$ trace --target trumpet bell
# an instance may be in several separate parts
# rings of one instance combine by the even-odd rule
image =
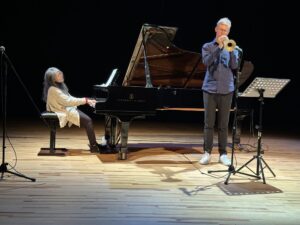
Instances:
[[[234,40],[230,39],[231,40],[225,40],[224,43],[224,49],[228,51],[228,52],[232,52],[235,48],[236,46],[236,42]]]

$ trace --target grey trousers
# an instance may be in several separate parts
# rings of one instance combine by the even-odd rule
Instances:
[[[205,111],[204,114],[204,151],[211,153],[213,146],[214,129],[216,117],[217,113],[218,131],[218,146],[220,155],[227,153],[226,149],[227,145],[228,129],[229,118],[232,99],[233,93],[225,94],[214,94],[203,92],[203,98]],[[215,110],[218,109],[218,111]]]
[[[96,138],[94,130],[93,123],[90,117],[84,113],[82,111],[78,110],[80,118],[80,126],[85,128],[87,136],[88,137],[90,146],[94,146],[97,142],[96,143]]]

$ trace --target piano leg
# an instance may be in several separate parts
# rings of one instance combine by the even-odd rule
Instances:
[[[250,121],[253,121],[253,115],[252,117],[253,111],[252,109],[238,109],[237,114],[236,123],[236,131],[234,139],[234,143],[237,147],[235,148],[241,151],[244,147],[243,144],[241,144],[242,125],[242,123],[245,117],[250,116]],[[250,131],[253,130],[251,126],[250,128]]]
[[[105,137],[107,141],[108,148],[113,149],[118,149],[118,159],[121,160],[125,160],[127,159],[128,147],[128,137],[129,127],[132,120],[137,119],[145,119],[145,115],[131,116],[123,116],[105,115]]]
[[[119,140],[118,122],[118,118],[110,116],[105,116],[105,138],[107,142],[108,147],[112,149],[116,148],[117,145]]]
[[[118,148],[118,158],[119,160],[123,160],[127,159],[128,148],[127,146],[128,140],[128,136],[129,126],[131,121],[130,119],[132,118],[122,118],[124,121],[116,117],[107,115],[106,117],[105,115],[105,137],[107,141],[107,148],[113,149]],[[121,141],[120,146],[118,146],[119,142],[120,141]]]
[[[127,159],[128,147],[127,145],[128,141],[128,133],[129,129],[130,121],[125,121],[127,122],[121,122],[120,127],[121,125],[121,145],[118,154],[118,158],[119,160],[123,160]]]

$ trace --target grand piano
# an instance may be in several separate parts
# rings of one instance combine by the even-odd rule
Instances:
[[[94,113],[105,115],[105,141],[108,148],[117,149],[118,153],[118,159],[126,159],[128,151],[128,134],[130,123],[135,119],[140,119],[157,114],[158,110],[190,110],[203,108],[201,89],[206,69],[202,61],[201,54],[181,49],[176,46],[172,43],[177,31],[177,27],[172,27],[144,24],[141,29],[131,58],[125,75],[123,79],[122,85],[118,85],[117,81],[120,75],[118,70],[114,69],[110,75],[106,83],[99,85],[93,85],[94,95],[97,101]]]

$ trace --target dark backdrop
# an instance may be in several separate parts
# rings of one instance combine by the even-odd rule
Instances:
[[[297,25],[294,21],[296,6],[286,2],[272,3],[265,1],[212,1],[208,2],[187,0],[183,1],[163,0],[139,1],[92,1],[66,0],[22,1],[1,1],[0,45],[4,46],[20,77],[19,81],[10,69],[8,76],[8,116],[31,116],[38,117],[38,113],[26,93],[21,83],[27,88],[39,110],[44,110],[44,104],[41,100],[43,74],[49,66],[56,66],[63,71],[71,93],[75,96],[90,96],[92,92],[92,85],[101,83],[105,81],[112,68],[117,67],[121,70],[121,74],[125,74],[140,29],[143,23],[148,23],[179,27],[174,43],[179,47],[191,51],[200,52],[203,44],[215,38],[214,28],[218,19],[226,16],[232,20],[233,26],[230,35],[244,51],[244,59],[251,60],[256,68],[248,81],[241,87],[241,91],[257,76],[281,78],[290,78],[292,82],[274,99],[267,99],[264,108],[264,126],[280,129],[291,129],[298,130],[299,122],[298,116],[300,112],[298,88],[299,78],[296,61],[292,56],[299,42],[296,36]],[[187,114],[179,113],[171,113],[172,119],[188,120],[201,118],[198,113]],[[171,116],[162,115],[163,119]],[[259,105],[255,100],[253,105]]]

